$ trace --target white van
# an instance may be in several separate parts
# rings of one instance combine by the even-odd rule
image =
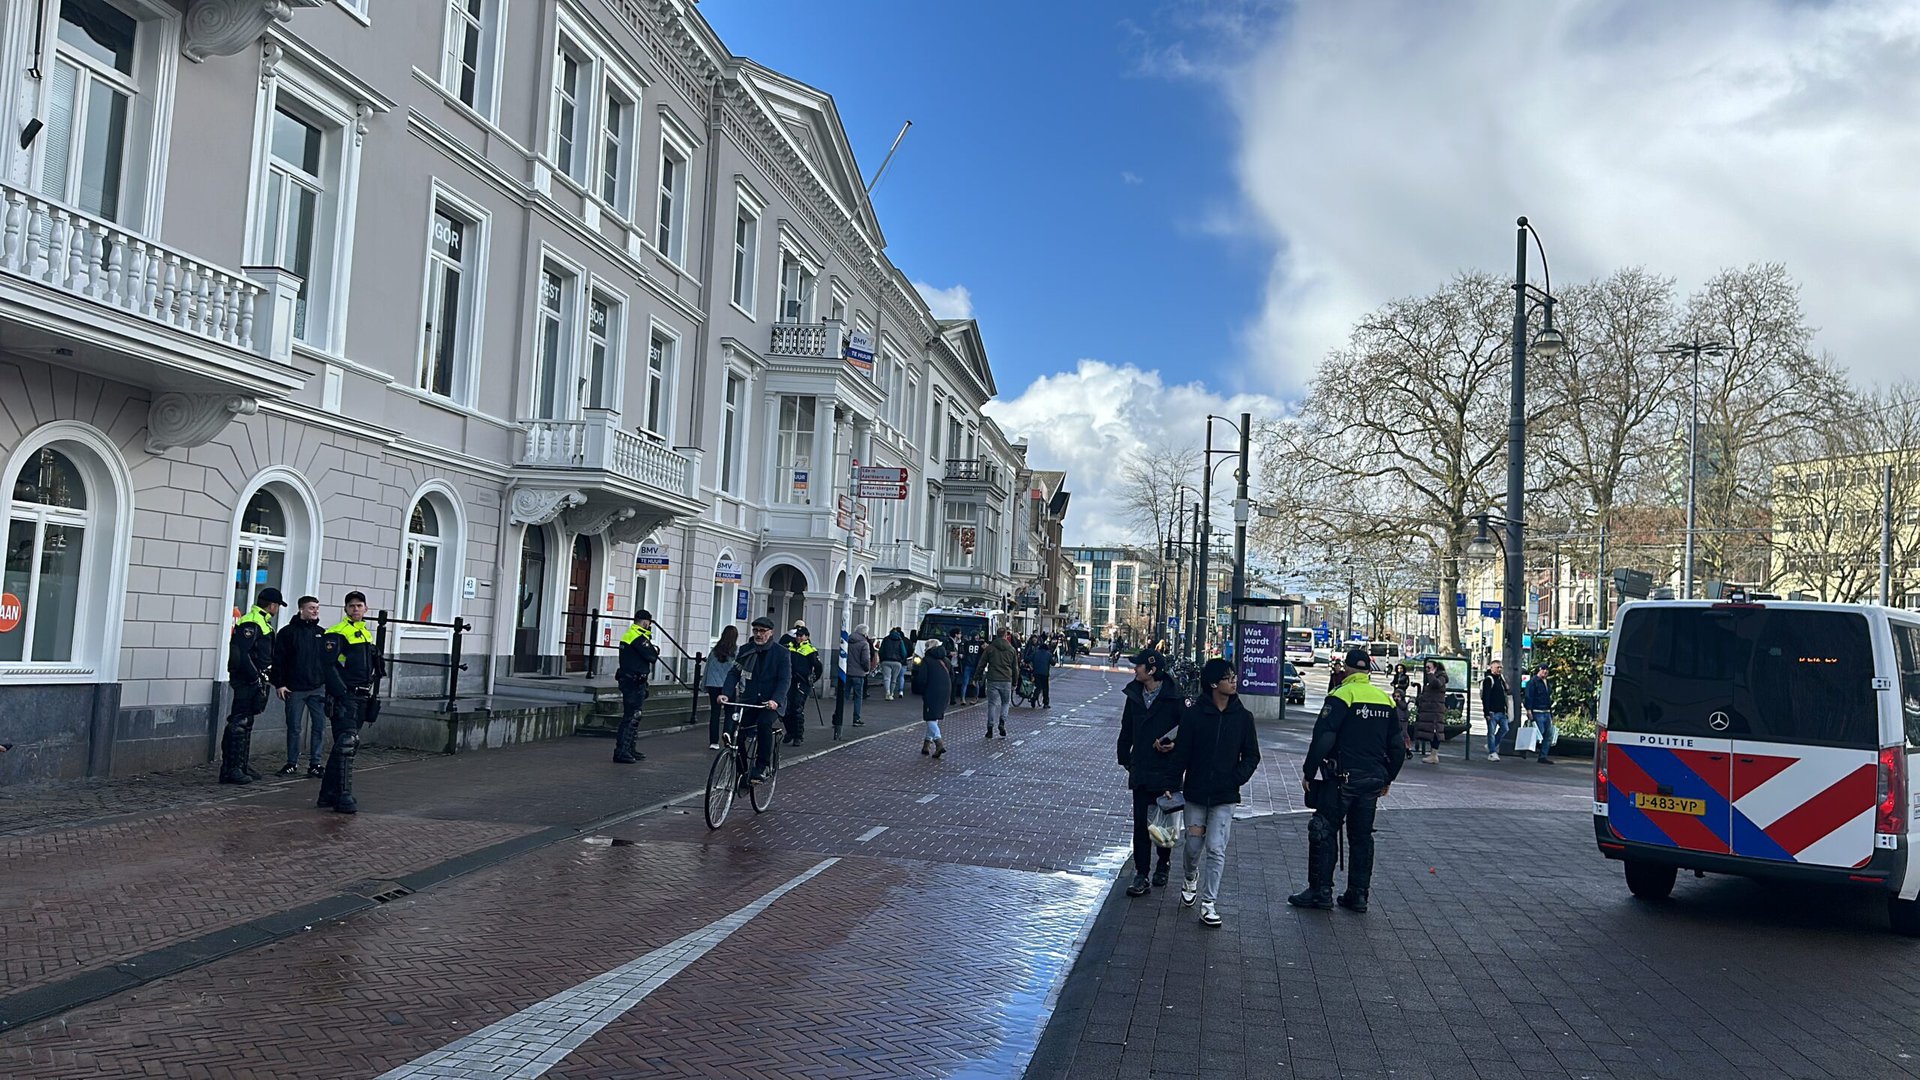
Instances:
[[[1681,869],[1763,878],[1836,883],[1886,892],[1891,925],[1900,933],[1920,936],[1920,869],[1908,857],[1917,833],[1911,754],[1920,742],[1920,614],[1872,606],[1774,601],[1751,602],[1649,601],[1622,606],[1603,670],[1595,748],[1594,826],[1602,855],[1623,862],[1629,890],[1647,900],[1667,897]]]

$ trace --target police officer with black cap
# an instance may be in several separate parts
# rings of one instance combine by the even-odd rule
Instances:
[[[613,759],[617,763],[634,763],[645,759],[645,755],[634,747],[644,702],[648,696],[651,676],[661,653],[653,640],[653,620],[649,610],[642,608],[635,612],[634,621],[621,638],[619,649],[619,665],[616,677],[622,696],[622,719],[618,729]]]
[[[384,664],[375,647],[375,638],[363,620],[368,606],[364,592],[353,591],[346,594],[343,607],[344,618],[327,630],[323,642],[323,663],[326,673],[333,743],[322,778],[316,806],[347,814],[358,812],[353,789],[353,766],[360,740],[358,731],[377,714],[376,684],[384,672]]]
[[[1374,851],[1373,832],[1378,799],[1385,795],[1403,765],[1406,753],[1405,718],[1390,696],[1369,680],[1372,661],[1367,649],[1355,647],[1335,667],[1335,684],[1320,712],[1305,761],[1304,782],[1314,813],[1309,822],[1309,882],[1305,889],[1288,897],[1288,904],[1306,908],[1331,908],[1335,904],[1355,912],[1367,911]],[[1348,888],[1335,900],[1332,889],[1338,838],[1344,824],[1348,845]]]
[[[782,743],[792,745],[800,745],[804,743],[805,706],[814,686],[823,675],[823,665],[817,650],[810,640],[810,632],[804,624],[798,624],[790,631],[788,649],[791,654],[792,681],[787,703],[786,716],[787,735]]]
[[[268,587],[259,591],[255,605],[236,619],[230,634],[228,661],[232,703],[223,731],[219,782],[225,784],[246,784],[260,777],[249,764],[251,731],[256,717],[265,710],[271,698],[269,673],[273,660],[274,619],[284,605],[284,597],[277,588]]]

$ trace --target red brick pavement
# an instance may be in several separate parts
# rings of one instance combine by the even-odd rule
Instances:
[[[1123,823],[1089,801],[1086,828],[1044,833],[1057,812],[1050,795],[1013,797],[1022,775],[1049,776],[1060,791],[1086,786],[1071,763],[1099,750],[1096,740],[1074,753],[1068,733],[1088,734],[1035,713],[1014,726],[1023,746],[998,740],[934,763],[919,756],[913,733],[884,736],[784,770],[773,812],[755,819],[749,809],[718,833],[693,824],[684,843],[656,835],[645,819],[609,830],[600,843],[565,842],[303,936],[209,965],[0,1037],[0,1072],[19,1077],[61,1076],[82,1068],[109,1075],[150,1067],[170,1075],[372,1076],[698,927],[817,860],[797,842],[760,839],[751,827],[788,819],[804,825],[803,836],[833,840],[831,823],[901,822],[900,831],[964,840],[947,851],[957,862],[891,857],[906,845],[875,843],[792,894],[585,1048],[564,1075],[620,1074],[640,1061],[671,1062],[680,1075],[739,1075],[738,1061],[758,1061],[755,1075],[882,1075],[951,1074],[961,1063],[987,1063],[995,1075],[1010,1074],[1037,1037],[1043,1008],[1106,879],[965,865],[969,849],[982,861],[1047,869],[1086,866]],[[804,809],[834,801],[835,790],[856,790],[846,817]],[[920,804],[923,778],[956,786],[944,798]],[[850,849],[858,830],[811,850]],[[989,794],[963,797],[959,789],[974,784]]]

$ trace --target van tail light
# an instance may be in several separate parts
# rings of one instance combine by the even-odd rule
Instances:
[[[1606,802],[1608,798],[1608,777],[1607,773],[1608,751],[1608,729],[1604,726],[1598,726],[1596,730],[1595,747],[1595,782],[1594,797],[1596,802]]]
[[[1885,835],[1901,835],[1905,833],[1906,804],[1906,752],[1904,746],[1882,748],[1879,753],[1877,775],[1876,832]]]

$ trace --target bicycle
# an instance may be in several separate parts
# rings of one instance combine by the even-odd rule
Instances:
[[[757,733],[749,735],[742,731],[743,714],[750,709],[761,709],[767,706],[729,702],[721,739],[721,747],[711,764],[705,791],[705,819],[709,829],[718,829],[724,822],[740,789],[745,786],[749,793],[750,803],[756,814],[767,810],[773,798],[780,755],[780,743],[776,739],[770,748],[765,778],[758,784],[750,782]],[[776,734],[785,727],[776,723]]]

